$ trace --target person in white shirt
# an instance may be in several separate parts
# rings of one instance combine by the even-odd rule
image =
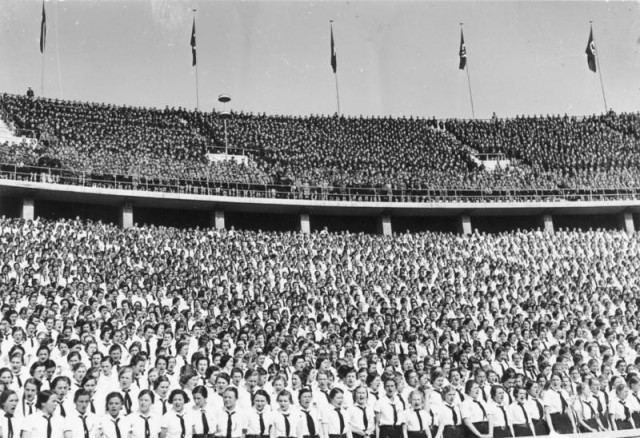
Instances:
[[[431,431],[431,427],[433,423],[432,415],[425,409],[424,402],[425,398],[423,392],[419,390],[413,390],[408,397],[410,408],[402,412],[401,417],[401,422],[403,426],[403,438],[432,438]]]
[[[12,390],[5,390],[0,395],[0,406],[2,410],[0,412],[0,430],[2,433],[2,437],[11,438],[17,437],[19,435],[20,427],[19,423],[20,419],[15,417],[18,404],[19,398],[16,392]]]
[[[461,416],[469,437],[478,437],[482,438],[492,436],[493,425],[490,423],[490,419],[487,414],[488,408],[481,396],[482,391],[476,380],[468,380],[465,385],[465,389],[466,397],[460,405]]]
[[[190,401],[185,391],[177,389],[171,392],[168,402],[173,406],[161,419],[161,425],[160,438],[191,438],[193,431],[193,425],[190,418],[185,411],[185,405]]]
[[[246,429],[244,431],[246,438],[269,438],[274,419],[273,414],[268,407],[270,404],[269,396],[267,392],[259,388],[253,395],[253,408],[247,415]]]
[[[339,388],[333,388],[330,392],[329,396],[330,402],[330,407],[327,408],[322,416],[322,424],[325,432],[324,436],[330,438],[352,438],[351,431],[345,419],[345,413],[343,409],[345,394],[343,390]]]
[[[515,437],[519,437],[534,436],[534,426],[531,417],[527,411],[527,406],[525,405],[527,398],[527,390],[523,387],[515,387],[514,394],[515,401],[507,407],[509,415],[512,422],[512,427]]]
[[[492,401],[488,403],[488,415],[493,426],[493,438],[500,438],[513,437],[512,422],[511,418],[507,409],[507,400],[505,388],[499,385],[494,385],[491,390],[491,395]]]
[[[131,434],[128,438],[145,438],[149,437],[154,438],[159,436],[160,432],[160,421],[161,417],[156,415],[151,409],[154,402],[154,395],[152,391],[145,389],[138,394],[138,404],[139,408],[137,412],[130,414],[127,418]]]
[[[97,416],[88,411],[90,396],[89,392],[83,389],[78,389],[74,395],[75,412],[68,412],[64,422],[64,438],[97,438],[101,437],[99,421]]]
[[[41,385],[39,381],[33,378],[31,378],[26,380],[23,389],[22,397],[21,397],[16,413],[19,417],[24,418],[36,412],[36,405],[38,392],[41,390]]]
[[[168,405],[168,399],[169,393],[170,383],[169,379],[165,376],[159,376],[154,383],[154,403],[151,409],[155,417],[158,418],[167,413],[169,408]]]
[[[214,435],[218,437],[231,438],[241,438],[243,435],[246,428],[246,419],[243,412],[237,410],[238,394],[236,387],[228,387],[223,394],[223,409],[214,413],[214,417],[216,418],[216,426]]]
[[[436,438],[463,438],[464,433],[462,426],[462,420],[459,406],[455,406],[455,399],[457,392],[452,386],[448,386],[443,389],[444,402],[440,407],[437,421],[438,427]]]
[[[573,405],[573,409],[576,414],[578,422],[578,426],[581,433],[596,432],[605,430],[603,426],[600,422],[597,409],[593,402],[593,398],[588,384],[584,383],[580,383],[577,387],[577,397]]]
[[[299,429],[298,436],[305,438],[319,438],[321,435],[321,416],[318,410],[312,406],[312,390],[306,387],[301,389],[298,394],[300,417]]]
[[[128,419],[121,412],[124,404],[124,400],[121,393],[117,392],[112,392],[107,395],[105,409],[106,413],[100,418],[100,427],[102,434],[102,438],[126,438],[126,434],[129,429]]]
[[[369,438],[375,435],[375,413],[373,409],[373,404],[369,403],[368,396],[369,396],[367,386],[360,385],[356,390],[355,395],[356,397],[355,402],[347,411],[347,419],[354,438]]]
[[[56,394],[48,389],[38,394],[37,408],[38,412],[26,417],[21,427],[21,438],[63,438],[63,418],[58,415],[53,415],[58,407],[58,398]]]
[[[215,425],[215,420],[212,415],[212,411],[207,403],[208,393],[207,389],[204,386],[200,385],[194,388],[192,392],[193,400],[194,402],[188,410],[186,415],[190,416],[190,422],[193,426],[193,438],[207,438],[207,436],[211,434]]]
[[[301,417],[291,409],[293,400],[291,394],[288,390],[283,390],[278,394],[277,399],[278,408],[274,413],[273,426],[271,430],[271,438],[289,438],[298,436],[298,430]]]

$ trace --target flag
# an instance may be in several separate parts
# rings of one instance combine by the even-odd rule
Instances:
[[[192,51],[192,66],[196,66],[196,61],[197,63],[196,56],[196,33],[195,22],[195,18],[194,16],[191,38],[190,43]]]
[[[40,49],[41,53],[44,53],[46,42],[46,15],[45,11],[44,0],[43,0],[42,7],[41,29],[40,40]]]
[[[591,29],[589,37],[587,46],[585,52],[587,55],[587,60],[589,69],[595,73],[597,71],[596,66],[596,50],[594,41],[593,36],[593,30]]]
[[[460,70],[464,70],[466,66],[467,61],[466,46],[464,40],[463,32],[461,28],[461,36],[459,52],[459,68]]]
[[[331,58],[330,63],[334,73],[336,73],[337,69],[337,57],[336,53],[334,40],[332,26],[331,27]]]

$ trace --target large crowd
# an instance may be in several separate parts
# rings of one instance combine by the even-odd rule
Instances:
[[[29,221],[0,218],[0,289],[3,317],[0,327],[0,436],[10,438],[415,438],[502,437],[559,434],[640,428],[640,347],[638,310],[640,303],[640,236],[614,231],[523,231],[501,234],[406,233],[389,236],[320,232],[310,234],[201,229],[182,230],[150,226],[123,229],[102,223],[77,220]]]
[[[0,112],[17,134],[39,139],[36,148],[31,143],[15,146],[12,154],[3,154],[2,165],[20,167],[23,173],[39,174],[35,167],[47,168],[47,172],[73,176],[84,185],[124,186],[152,190],[256,196],[273,196],[302,198],[422,201],[454,198],[472,200],[516,199],[530,200],[544,191],[546,197],[559,195],[553,190],[570,191],[609,190],[625,192],[609,196],[637,196],[636,191],[640,186],[640,114],[609,114],[584,118],[545,116],[484,120],[439,120],[415,118],[309,116],[305,117],[273,116],[233,113],[225,126],[221,112],[206,113],[178,108],[152,109],[66,101],[3,94],[0,99]],[[510,159],[508,167],[489,172],[473,156],[490,152]],[[232,161],[209,161],[209,154],[224,149],[226,143],[234,153],[242,152],[250,157],[247,163]]]

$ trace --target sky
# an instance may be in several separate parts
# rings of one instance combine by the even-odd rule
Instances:
[[[44,57],[39,50],[41,2],[34,0],[0,0],[0,92],[24,93],[29,85],[40,95],[43,63],[45,97],[146,107],[178,106],[196,108],[196,70],[200,110],[223,109],[217,98],[222,92],[233,98],[226,108],[244,112],[291,115],[332,114],[336,112],[336,82],[330,64],[330,19],[333,23],[338,65],[337,72],[341,113],[353,116],[400,116],[471,118],[468,78],[471,85],[476,118],[550,114],[586,115],[603,113],[604,107],[599,75],[588,70],[585,52],[591,19],[608,106],[618,112],[640,111],[640,1],[599,2],[561,1],[330,1],[60,0],[47,0],[47,43]],[[464,25],[469,72],[457,70],[461,21]],[[198,66],[192,68],[190,42],[194,7],[196,11]]]

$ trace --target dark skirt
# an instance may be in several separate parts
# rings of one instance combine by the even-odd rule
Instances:
[[[400,426],[380,426],[380,432],[379,437],[382,438],[403,438],[402,427]]]
[[[639,424],[640,426],[640,412],[633,412],[631,415],[632,420],[633,418],[633,422],[637,428]]]
[[[602,425],[603,425],[605,429],[609,429],[610,428],[609,419],[608,415],[599,415],[600,421]]]
[[[444,426],[443,437],[444,438],[464,438],[464,434],[462,426],[458,425],[459,426],[446,425],[448,426]]]
[[[574,433],[569,415],[560,413],[551,414],[551,417],[553,428],[558,434],[570,434]]]
[[[493,438],[511,438],[512,436],[510,428],[507,426],[504,426],[500,427],[494,427],[493,432]]]
[[[538,436],[544,436],[549,435],[549,429],[546,420],[542,419],[533,419],[532,422],[534,427],[535,435]]]
[[[427,438],[427,435],[425,431],[407,431],[408,438]]]
[[[627,420],[615,420],[616,424],[618,430],[626,430],[633,429],[633,425],[632,425],[631,421]]]
[[[590,418],[592,419],[584,419],[583,421],[590,427],[596,431],[599,431],[599,426],[596,419],[594,418]],[[580,432],[583,433],[587,433],[592,432],[580,424],[579,426]]]
[[[526,437],[533,436],[533,432],[528,424],[524,423],[526,424],[514,424],[513,426],[514,432],[516,437]]]
[[[489,429],[488,425],[488,421],[480,421],[482,422],[477,422],[473,423],[474,426],[479,433],[484,435],[488,434]],[[476,438],[476,435],[468,428],[466,427],[464,428],[465,432],[465,437],[468,438]]]

